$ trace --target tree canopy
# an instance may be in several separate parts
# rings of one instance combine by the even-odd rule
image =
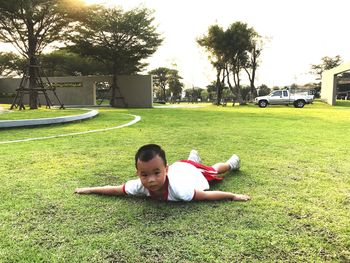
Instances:
[[[82,1],[78,0],[74,1],[64,0],[0,0],[0,40],[6,43],[10,43],[17,49],[19,53],[25,57],[30,58],[39,54],[42,52],[44,48],[56,41],[63,41],[67,35],[68,31],[68,27],[72,21],[71,16],[74,12],[77,13],[81,10]]]
[[[70,76],[101,75],[105,75],[110,74],[110,69],[104,64],[92,58],[88,57],[83,57],[78,54],[71,52],[66,49],[60,49],[47,54],[41,54],[40,59],[41,63],[47,76]]]
[[[319,76],[319,80],[320,78],[321,80],[323,71],[328,70],[340,65],[343,61],[341,57],[338,55],[334,57],[330,57],[326,56],[321,58],[321,63],[319,64],[315,64],[311,65],[311,73],[312,73]]]
[[[160,90],[161,95],[160,96],[161,99],[166,102],[168,100],[167,98],[167,94],[166,90],[168,89],[172,100],[175,100],[181,96],[182,89],[184,85],[181,81],[182,77],[179,74],[178,70],[168,68],[164,67],[159,67],[149,72],[153,77],[153,84],[155,88]]]
[[[154,18],[151,11],[145,8],[136,8],[129,11],[125,11],[119,7],[113,8],[105,8],[100,6],[92,10],[88,16],[81,21],[81,26],[77,30],[77,34],[70,38],[73,44],[70,49],[84,56],[92,57],[109,66],[111,71],[110,72],[113,76],[111,105],[116,107],[115,94],[117,87],[117,75],[122,74],[131,74],[141,71],[147,64],[143,61],[154,53],[162,42],[162,39],[153,24]]]
[[[222,98],[222,93],[225,81],[225,72],[224,70],[226,66],[226,59],[224,55],[225,49],[225,32],[223,28],[217,25],[213,25],[208,28],[208,33],[200,38],[197,39],[197,43],[208,51],[210,61],[213,66],[216,70],[216,80],[215,85],[217,96],[217,104],[219,105]]]
[[[210,26],[207,34],[197,40],[198,44],[206,49],[210,53],[209,57],[217,72],[216,80],[217,94],[217,104],[220,103],[223,88],[226,82],[234,96],[242,103],[243,101],[241,91],[240,78],[240,74],[243,69],[247,72],[250,82],[252,95],[255,90],[254,82],[255,78],[255,72],[258,66],[258,58],[261,54],[262,46],[258,46],[258,40],[260,37],[254,29],[245,23],[240,22],[236,22],[232,24],[225,30],[221,27],[217,25]],[[233,80],[234,84],[233,86],[231,80]]]

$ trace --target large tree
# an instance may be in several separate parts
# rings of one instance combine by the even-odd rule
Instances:
[[[240,74],[244,68],[247,72],[252,86],[254,86],[255,76],[255,72],[258,65],[258,57],[260,54],[260,50],[254,40],[258,35],[253,28],[248,27],[247,23],[235,22],[229,26],[226,30],[217,25],[210,26],[207,34],[197,40],[198,44],[206,49],[210,55],[209,57],[216,70],[217,104],[220,104],[223,89],[226,82],[231,90],[233,97],[237,97],[240,103],[243,103],[240,83],[241,79]],[[233,79],[234,84],[230,81]]]
[[[207,34],[197,39],[197,43],[207,51],[209,55],[209,59],[216,71],[216,80],[215,84],[217,96],[216,99],[216,104],[219,105],[222,99],[222,93],[225,81],[226,74],[225,70],[227,63],[225,56],[224,57],[225,51],[225,32],[222,27],[217,25],[213,25],[209,27]]]
[[[137,8],[127,11],[125,11],[119,7],[113,8],[107,8],[100,6],[92,11],[86,19],[82,21],[82,26],[78,29],[79,34],[70,39],[74,44],[71,49],[84,56],[90,56],[106,64],[111,65],[110,72],[113,76],[112,86],[112,94],[110,103],[112,107],[117,107],[117,75],[124,74],[131,74],[141,71],[147,64],[143,61],[155,53],[162,41],[160,34],[156,32],[156,28],[153,24],[154,18],[151,11],[145,8]]]
[[[169,75],[171,71],[171,69],[164,67],[161,67],[154,69],[149,72],[153,77],[153,84],[154,88],[159,89],[161,94],[161,99],[165,102],[167,101],[166,90],[168,86],[169,79]]]
[[[182,78],[177,70],[171,70],[170,73],[168,82],[169,84],[169,89],[170,91],[172,96],[171,97],[172,102],[175,102],[176,100],[181,98],[182,88],[183,90],[184,85],[181,81]]]
[[[37,57],[43,50],[47,46],[57,41],[62,41],[65,37],[68,31],[67,30],[71,22],[70,15],[76,11],[81,10],[82,4],[80,0],[71,1],[67,0],[0,0],[0,41],[11,43],[18,51],[22,55],[28,60],[29,68],[29,105],[31,109],[37,109],[37,98],[38,94],[33,90],[36,88],[36,80],[38,72],[37,68],[38,64]]]
[[[181,81],[182,77],[179,74],[178,70],[172,69],[165,67],[161,67],[154,69],[149,72],[153,77],[153,84],[155,88],[160,90],[161,98],[164,102],[167,102],[168,96],[167,97],[167,92],[172,95],[172,99],[173,99],[177,100],[175,98],[180,96],[184,85]]]
[[[249,58],[248,55],[248,51],[253,49],[253,43],[252,39],[256,34],[253,28],[249,28],[246,23],[239,22],[235,22],[229,26],[229,27],[225,32],[225,59],[228,63],[226,68],[227,76],[227,82],[232,93],[237,95],[237,98],[242,105],[243,101],[241,91],[240,79],[240,74],[245,65],[246,65]],[[234,82],[234,86],[232,86],[230,79],[230,75],[232,75]]]
[[[247,53],[248,57],[246,63],[243,67],[247,74],[250,82],[250,100],[254,99],[257,95],[257,91],[255,85],[255,83],[256,71],[259,65],[259,59],[261,55],[263,47],[263,42],[262,38],[258,34],[254,32],[252,37],[251,39],[252,43],[251,48]]]

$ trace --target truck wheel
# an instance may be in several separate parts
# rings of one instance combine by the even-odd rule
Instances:
[[[268,105],[266,104],[268,104],[266,100],[260,100],[258,103],[259,107],[264,108]]]
[[[297,108],[303,108],[305,104],[305,101],[301,100],[298,100],[294,102],[294,107]]]

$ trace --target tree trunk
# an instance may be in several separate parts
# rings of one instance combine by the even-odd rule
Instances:
[[[243,100],[241,92],[240,81],[239,74],[239,70],[237,70],[236,74],[235,72],[236,76],[236,80],[235,87],[237,91],[237,97],[240,105],[246,104]]]
[[[112,83],[111,90],[112,92],[110,101],[110,105],[113,107],[117,107],[116,102],[116,95],[117,81],[117,77],[116,73],[114,73],[112,79]]]
[[[252,73],[250,79],[250,84],[251,96],[251,100],[253,100],[257,95],[257,94],[254,82],[255,82],[255,77],[257,66],[257,56],[255,48],[254,48],[253,52],[252,67]]]
[[[220,78],[221,69],[217,69],[217,73],[216,88],[217,98],[216,105],[220,105],[222,96],[222,90]]]
[[[167,102],[166,91],[166,86],[164,85],[160,88],[162,88],[163,94],[163,98],[164,102]]]
[[[32,21],[28,19],[27,23],[28,29],[28,53],[27,53],[29,60],[29,67],[28,71],[29,77],[29,105],[30,109],[37,109],[38,107],[37,103],[38,101],[38,94],[36,90],[37,86],[37,84],[38,70],[37,66],[38,66],[37,60],[35,56],[36,54],[37,41],[34,35],[34,26]]]
[[[39,76],[38,75],[37,61],[33,54],[31,55],[29,59],[29,104],[29,108],[32,109],[38,109],[38,103],[37,105],[38,99],[38,93],[36,89],[37,87],[37,81],[36,81]]]
[[[233,96],[234,94],[234,90],[231,84],[230,79],[229,71],[227,67],[225,68],[227,69],[225,69],[227,73],[227,82],[230,90],[232,94]]]

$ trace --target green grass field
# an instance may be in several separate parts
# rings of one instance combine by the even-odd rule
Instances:
[[[252,105],[247,106],[162,109],[122,109],[101,108],[99,117],[76,123],[35,128],[0,130],[0,258],[0,262],[350,262],[350,163],[349,158],[350,136],[350,104],[342,101],[335,107],[317,102],[302,109],[284,106],[269,107],[262,109]],[[227,173],[224,181],[211,185],[213,189],[249,194],[253,199],[249,202],[209,202],[167,203],[138,198],[109,197],[92,195],[81,196],[73,194],[75,187],[115,184],[120,184],[135,176],[133,157],[138,147],[147,143],[159,143],[166,150],[169,163],[187,157],[192,147],[198,150],[205,164],[226,160],[235,152],[242,158],[242,166],[239,172]],[[133,126],[102,132],[44,140],[5,144],[1,143],[7,141],[112,127],[128,122],[133,118],[122,113],[140,115],[143,119]]]

